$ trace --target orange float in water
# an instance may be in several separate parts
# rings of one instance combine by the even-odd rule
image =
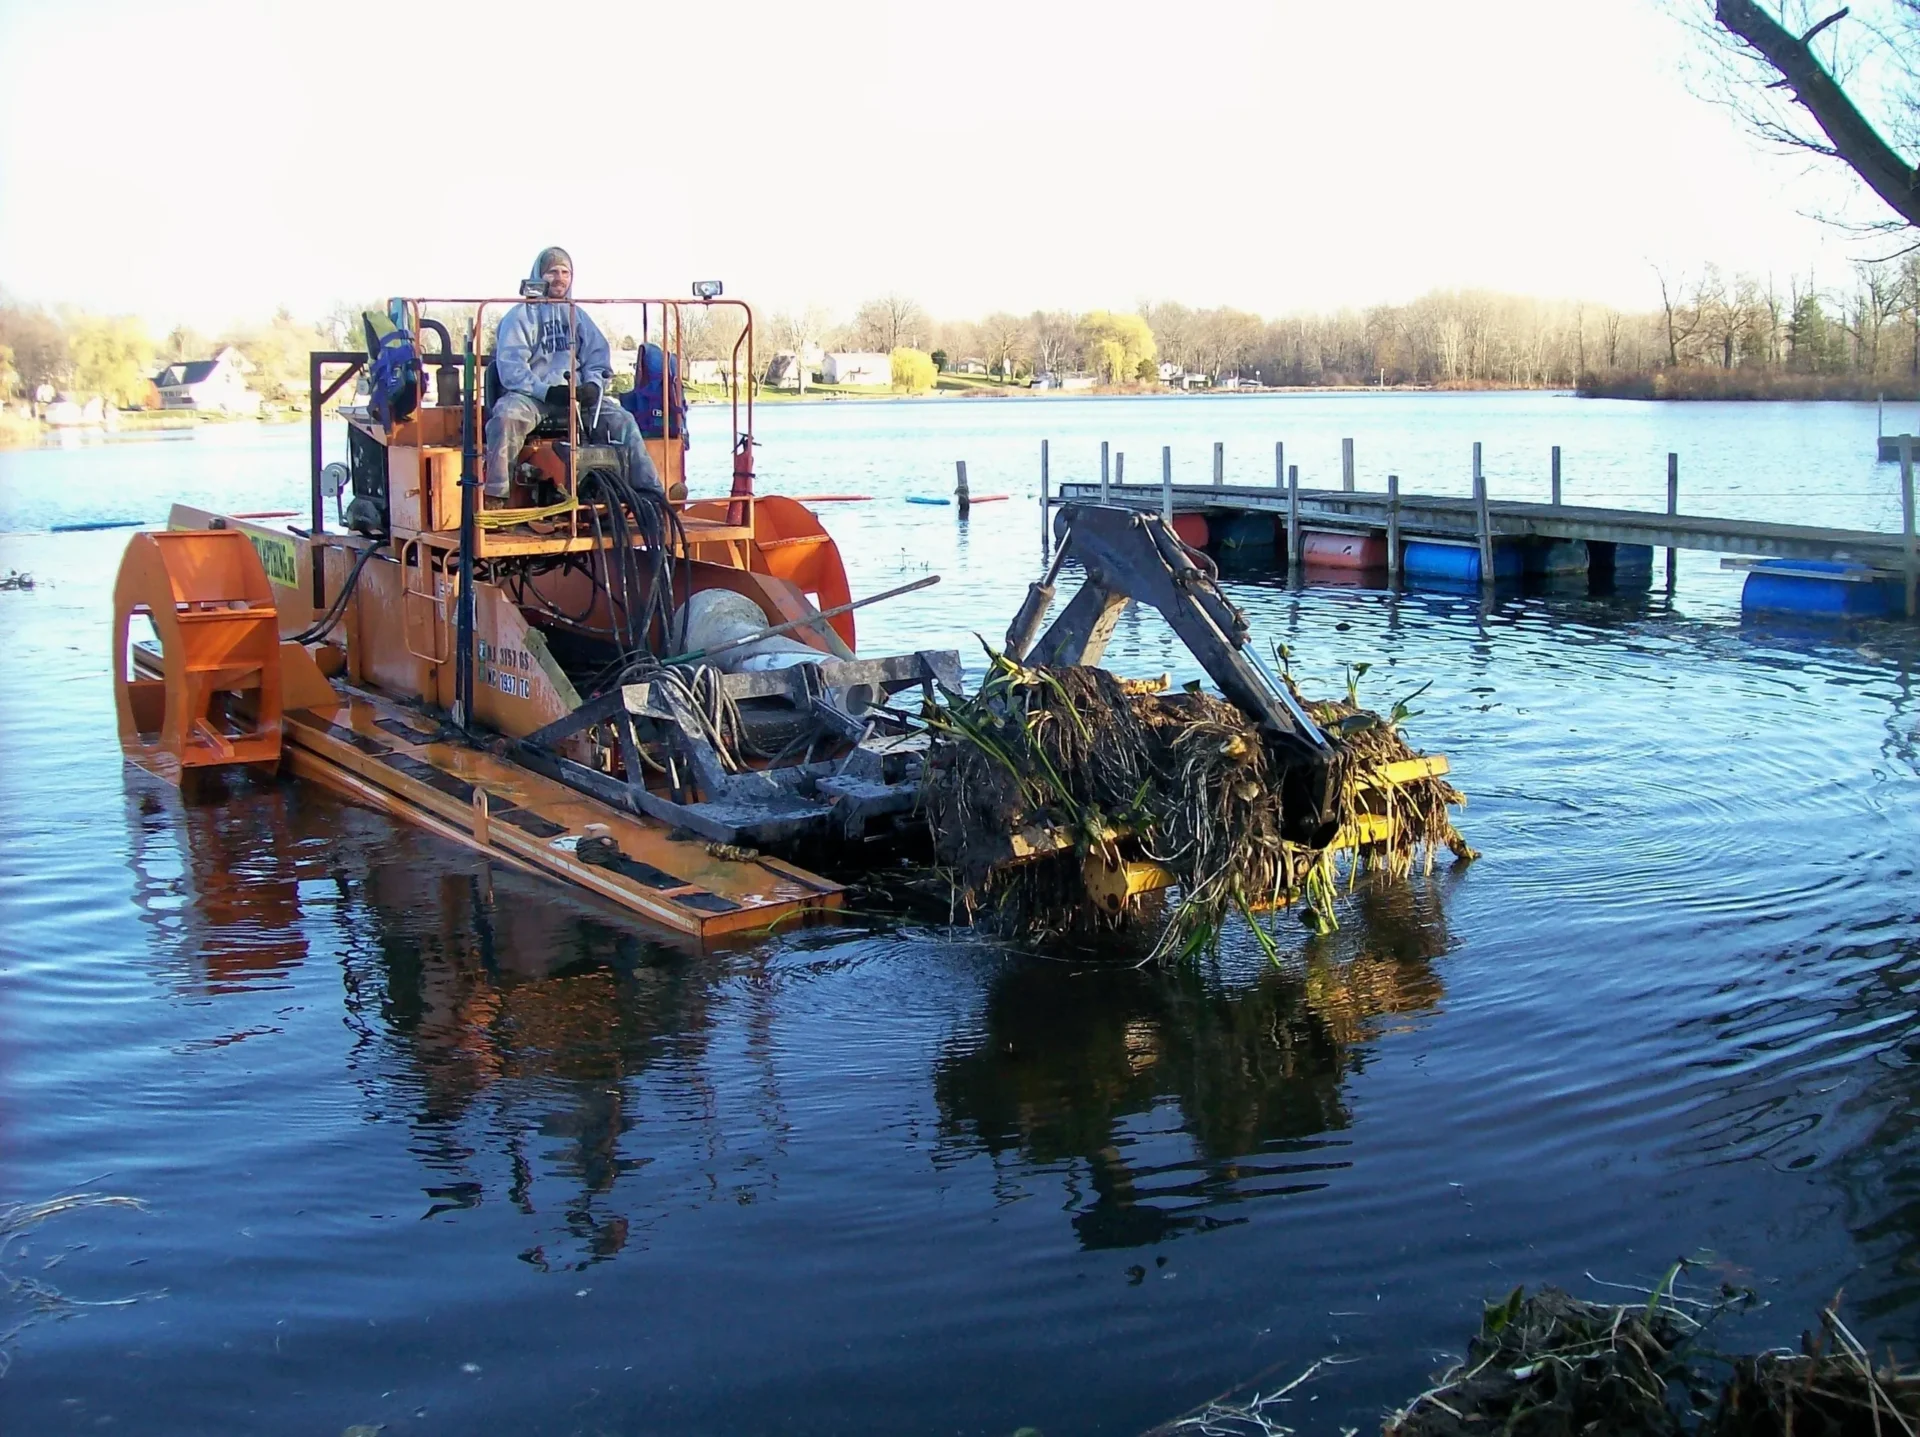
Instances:
[[[1302,562],[1306,567],[1351,570],[1384,569],[1388,561],[1387,546],[1384,536],[1373,534],[1362,535],[1309,530],[1302,534]]]

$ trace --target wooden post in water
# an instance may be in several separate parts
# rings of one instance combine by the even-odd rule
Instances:
[[[1287,560],[1290,573],[1298,573],[1302,562],[1298,482],[1298,466],[1289,466],[1287,472],[1288,503],[1287,516]]]
[[[1040,504],[1042,530],[1043,556],[1049,552],[1051,536],[1049,455],[1049,442],[1043,439],[1041,447]]]
[[[1491,587],[1495,583],[1494,549],[1491,531],[1486,484],[1482,463],[1482,443],[1476,440],[1473,445],[1472,474],[1476,519],[1476,526],[1481,566],[1481,578],[1483,585]]]
[[[1224,482],[1224,443],[1216,441],[1213,450],[1213,487],[1222,487]]]
[[[1124,474],[1124,452],[1116,452],[1114,460],[1114,486],[1123,488],[1125,483]]]
[[[1103,505],[1109,501],[1110,479],[1110,446],[1108,441],[1101,441],[1101,501]]]
[[[1283,489],[1286,484],[1286,469],[1284,457],[1284,442],[1276,441],[1275,447],[1276,469],[1276,489]]]
[[[1390,580],[1399,577],[1401,570],[1401,550],[1399,480],[1397,474],[1388,474],[1387,479],[1388,509],[1387,530],[1388,571]]]
[[[1558,508],[1562,502],[1562,477],[1561,446],[1553,445],[1551,453],[1551,504]]]
[[[1667,515],[1677,515],[1678,485],[1678,452],[1669,452],[1667,458]],[[1669,547],[1666,551],[1667,590],[1671,593],[1675,588],[1677,549]]]
[[[1916,548],[1916,526],[1913,466],[1914,435],[1904,434],[1897,439],[1901,474],[1905,578],[1904,592],[1906,617],[1916,617],[1916,590],[1920,583],[1920,557]]]
[[[1354,492],[1355,486],[1354,440],[1350,438],[1342,438],[1342,461],[1343,491]]]
[[[957,478],[955,494],[958,517],[964,519],[968,517],[970,512],[970,496],[966,460],[955,461]]]
[[[1166,525],[1171,527],[1174,515],[1171,446],[1163,446],[1161,518]]]

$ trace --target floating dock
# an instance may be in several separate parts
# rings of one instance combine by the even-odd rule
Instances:
[[[1726,567],[1744,569],[1761,560],[1802,561],[1904,588],[1906,615],[1915,616],[1920,569],[1910,465],[1902,468],[1904,532],[1894,533],[1688,514],[1678,511],[1678,455],[1669,455],[1666,512],[1488,498],[1476,443],[1471,496],[1402,494],[1397,476],[1390,476],[1385,493],[1356,488],[1348,440],[1343,487],[1305,489],[1277,445],[1274,485],[1225,485],[1217,445],[1213,484],[1173,484],[1169,459],[1157,484],[1068,479],[1050,493],[1043,454],[1043,529],[1050,533],[1054,505],[1108,504],[1157,512],[1169,520],[1195,515],[1212,535],[1233,534],[1236,548],[1250,548],[1254,528],[1270,523],[1275,562],[1318,567],[1340,550],[1334,566],[1352,568],[1358,563],[1389,576],[1488,585],[1530,574],[1573,573],[1581,569],[1651,571],[1652,550],[1665,549],[1670,584],[1676,551],[1683,549],[1727,554]],[[1560,490],[1557,448],[1552,489],[1557,501]]]

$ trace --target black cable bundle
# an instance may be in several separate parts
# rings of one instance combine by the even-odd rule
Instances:
[[[642,657],[665,658],[678,651],[684,642],[684,628],[677,640],[671,629],[674,606],[673,562],[677,553],[682,566],[681,590],[691,592],[690,555],[682,522],[661,491],[636,485],[610,469],[592,469],[580,478],[576,495],[589,516],[600,555],[614,638],[623,653],[616,670]]]
[[[325,637],[337,624],[345,612],[346,606],[354,591],[363,569],[379,548],[378,544],[370,543],[360,550],[348,575],[339,592],[326,611],[307,628],[290,637],[289,641],[305,644],[315,642]]]

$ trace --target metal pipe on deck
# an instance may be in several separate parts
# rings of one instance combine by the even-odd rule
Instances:
[[[1171,446],[1163,446],[1161,513],[1162,519],[1168,526],[1172,525],[1174,514],[1173,504]]]
[[[1100,496],[1102,504],[1109,502],[1110,494],[1110,445],[1108,441],[1101,441],[1101,487]]]
[[[1213,452],[1213,485],[1217,488],[1222,487],[1224,483],[1224,442],[1215,441]]]

